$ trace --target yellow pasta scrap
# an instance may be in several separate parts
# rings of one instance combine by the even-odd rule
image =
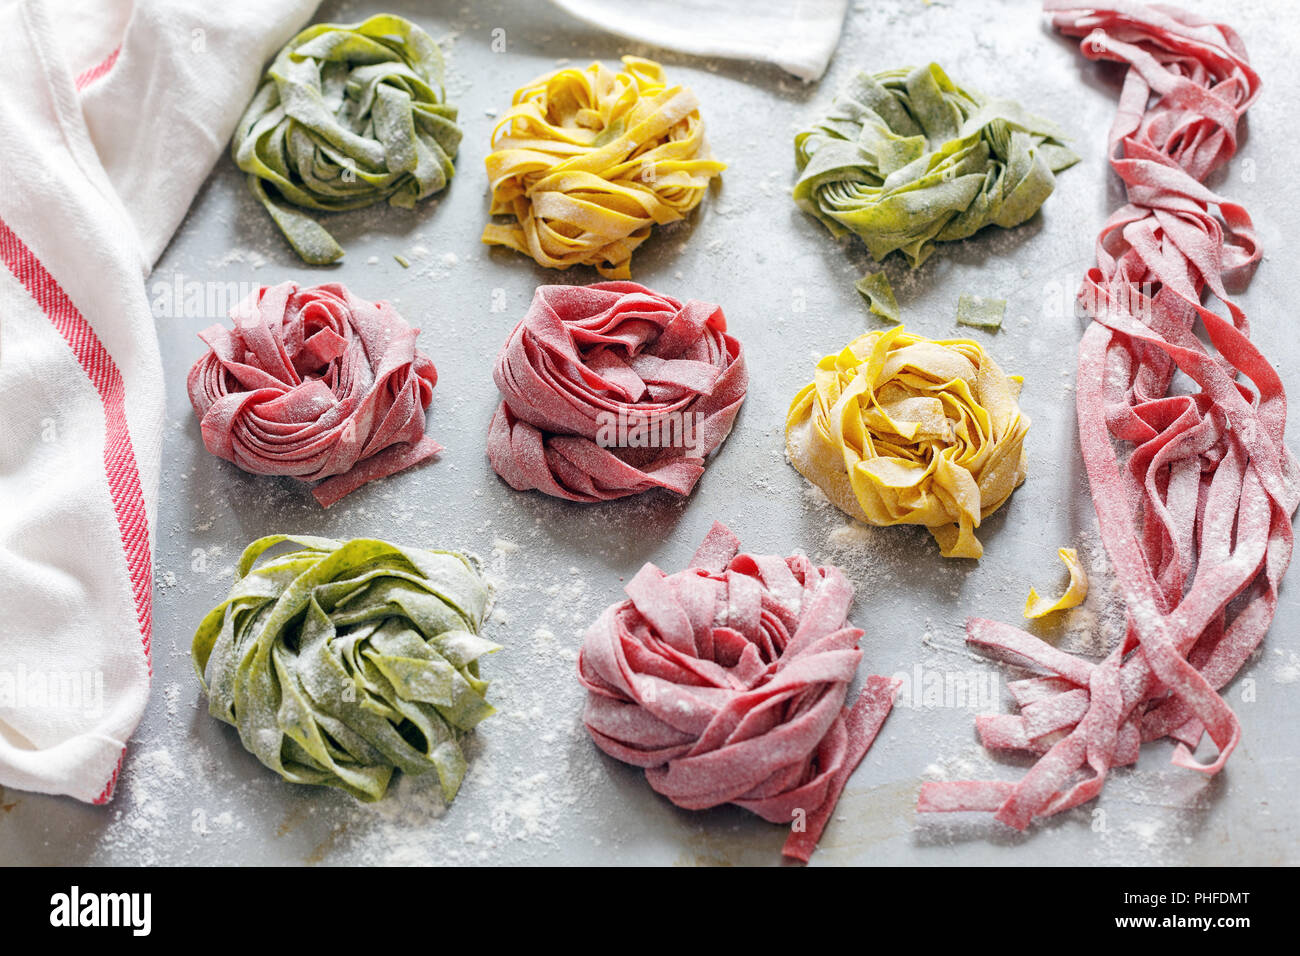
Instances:
[[[1088,591],[1088,577],[1074,548],[1059,548],[1058,554],[1067,567],[1070,577],[1069,585],[1063,595],[1054,602],[1038,595],[1035,589],[1031,587],[1024,610],[1024,616],[1029,619],[1041,618],[1051,613],[1079,606],[1086,598]]]

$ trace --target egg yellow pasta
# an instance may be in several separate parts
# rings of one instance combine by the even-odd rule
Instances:
[[[566,67],[532,81],[515,92],[511,107],[496,126],[486,165],[492,192],[491,215],[511,217],[511,222],[488,224],[481,239],[487,244],[506,246],[531,256],[539,265],[562,270],[574,265],[591,265],[608,278],[629,278],[631,253],[649,236],[653,225],[680,220],[700,203],[711,179],[726,167],[711,156],[695,93],[684,87],[667,83],[658,62],[625,56],[618,72],[598,62],[586,68]]]
[[[1072,548],[1060,548],[1057,553],[1069,571],[1070,580],[1066,591],[1054,602],[1047,598],[1040,596],[1035,589],[1031,586],[1024,610],[1024,616],[1028,619],[1042,618],[1054,612],[1079,606],[1087,598],[1089,582],[1076,550]]]
[[[814,380],[797,394],[790,407],[786,423],[787,450],[793,466],[848,515],[874,525],[920,524],[929,528],[945,557],[979,558],[984,552],[974,533],[981,521],[1004,503],[1026,476],[1024,441],[1030,423],[1017,404],[1021,378],[1006,375],[978,343],[968,340],[930,340],[900,328],[868,333],[818,362]]]

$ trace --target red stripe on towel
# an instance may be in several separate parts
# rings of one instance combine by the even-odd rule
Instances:
[[[151,647],[152,621],[152,570],[148,523],[138,468],[126,418],[125,388],[121,373],[89,323],[27,245],[0,218],[0,259],[22,284],[67,343],[99,395],[105,415],[106,435],[103,453],[105,471],[128,570],[146,662],[152,677]],[[95,803],[104,803],[110,798],[117,775],[116,768]]]
[[[112,51],[103,61],[79,74],[74,81],[76,89],[80,91],[109,72],[116,63],[121,52],[120,45]]]

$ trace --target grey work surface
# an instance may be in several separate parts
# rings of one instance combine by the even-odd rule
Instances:
[[[582,632],[646,560],[672,571],[684,564],[714,519],[728,522],[751,552],[806,553],[845,568],[858,590],[853,619],[865,629],[863,673],[951,676],[985,692],[977,703],[1010,709],[1001,669],[964,651],[962,621],[973,614],[1017,623],[1029,585],[1056,593],[1065,577],[1055,549],[1079,546],[1094,576],[1088,604],[1034,630],[1064,647],[1101,652],[1115,637],[1119,620],[1077,449],[1073,386],[1079,325],[1071,298],[1093,256],[1093,236],[1123,195],[1105,160],[1105,135],[1115,111],[1121,70],[1091,63],[1041,22],[1035,2],[856,2],[828,76],[808,87],[772,68],[657,53],[592,30],[540,3],[325,3],[317,18],[348,22],[387,9],[410,16],[442,40],[465,134],[452,186],[413,212],[382,208],[328,219],[348,255],[340,266],[314,270],[298,262],[227,157],[221,160],[150,280],[151,299],[176,283],[344,282],[363,297],[389,299],[415,325],[440,374],[427,428],[448,449],[438,461],[369,485],[326,512],[293,480],[249,476],[205,451],[185,393],[185,372],[203,349],[195,333],[223,316],[163,306],[157,324],[167,378],[167,427],[157,528],[153,697],[108,807],[10,791],[0,795],[0,861],[133,864],[778,863],[785,831],[735,808],[687,813],[654,794],[638,771],[599,754],[580,724],[583,694],[573,674]],[[633,257],[633,278],[676,297],[720,302],[746,351],[752,386],[733,432],[688,500],[657,493],[593,508],[511,490],[492,473],[484,453],[485,429],[498,399],[489,374],[495,353],[540,283],[595,281],[594,271],[546,272],[523,256],[479,244],[487,206],[484,158],[495,115],[520,83],[567,61],[580,65],[630,52],[659,56],[673,79],[697,90],[715,153],[730,166],[690,221],[660,230]],[[978,338],[1007,370],[1026,375],[1022,404],[1031,419],[1029,480],[978,533],[987,550],[981,562],[944,560],[924,530],[856,527],[808,488],[783,458],[784,410],[818,357],[879,324],[851,286],[872,264],[861,244],[837,241],[790,202],[793,132],[818,115],[855,68],[879,69],[937,60],[957,82],[1020,102],[1065,126],[1083,162],[1062,174],[1042,213],[1023,227],[944,246],[914,273],[896,256],[885,264],[909,327],[928,336]],[[484,557],[500,594],[486,633],[506,648],[483,664],[499,714],[482,724],[470,744],[472,768],[454,805],[443,809],[431,779],[402,780],[385,802],[364,806],[338,791],[287,785],[243,750],[233,729],[208,717],[188,651],[198,619],[226,594],[240,550],[249,540],[277,531],[383,537],[409,544],[469,549]],[[1017,834],[983,817],[918,817],[912,808],[922,779],[1018,778],[1025,761],[990,758],[977,744],[970,705],[898,706],[843,796],[814,864],[1203,864],[1300,862],[1300,809],[1295,805],[1299,583],[1294,565],[1264,647],[1226,693],[1243,724],[1243,739],[1224,773],[1212,779],[1171,767],[1168,741],[1145,745],[1139,766],[1114,772],[1100,800]],[[1241,303],[1292,395],[1300,395],[1293,303],[1300,300],[1300,277],[1284,234],[1300,201],[1289,111],[1300,98],[1287,2],[1191,3],[1238,28],[1265,83],[1238,158],[1213,184],[1253,213],[1266,255]],[[1008,299],[1008,321],[995,335],[954,325],[956,298],[965,291]]]

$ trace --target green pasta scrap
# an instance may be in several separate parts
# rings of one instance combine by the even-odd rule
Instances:
[[[928,66],[859,74],[835,100],[828,115],[795,137],[796,163],[800,173],[792,195],[799,206],[819,220],[837,237],[852,232],[862,239],[875,260],[900,250],[915,268],[925,261],[939,242],[967,238],[989,224],[1011,229],[1031,218],[1054,189],[1055,174],[1079,161],[1054,124],[1030,114],[1012,100],[990,98],[956,86],[936,63]]]
[[[869,304],[870,311],[894,323],[901,323],[901,313],[891,286],[885,273],[882,271],[866,275],[855,283],[855,288]]]
[[[1007,300],[968,294],[959,295],[956,317],[956,322],[963,325],[993,330],[1000,329],[1005,315]]]
[[[248,176],[249,186],[299,256],[310,265],[328,264],[345,254],[329,232],[301,208],[329,211],[353,210],[384,201],[406,209],[444,188],[454,174],[453,162],[463,133],[456,124],[457,109],[445,102],[443,58],[436,42],[418,26],[396,15],[376,15],[356,25],[316,24],[302,31],[279,52],[237,126],[232,143],[232,158]]]
[[[203,619],[193,639],[192,654],[213,717],[235,726],[246,749],[289,782],[337,787],[367,802],[383,797],[395,769],[413,775],[436,771],[444,800],[454,799],[468,766],[460,744],[466,733],[495,711],[486,699],[488,682],[480,677],[478,659],[501,648],[479,635],[490,593],[475,561],[460,553],[401,547],[375,539],[336,540],[278,533],[255,541],[243,552],[229,596]],[[267,557],[267,551],[287,541],[296,548]]]

